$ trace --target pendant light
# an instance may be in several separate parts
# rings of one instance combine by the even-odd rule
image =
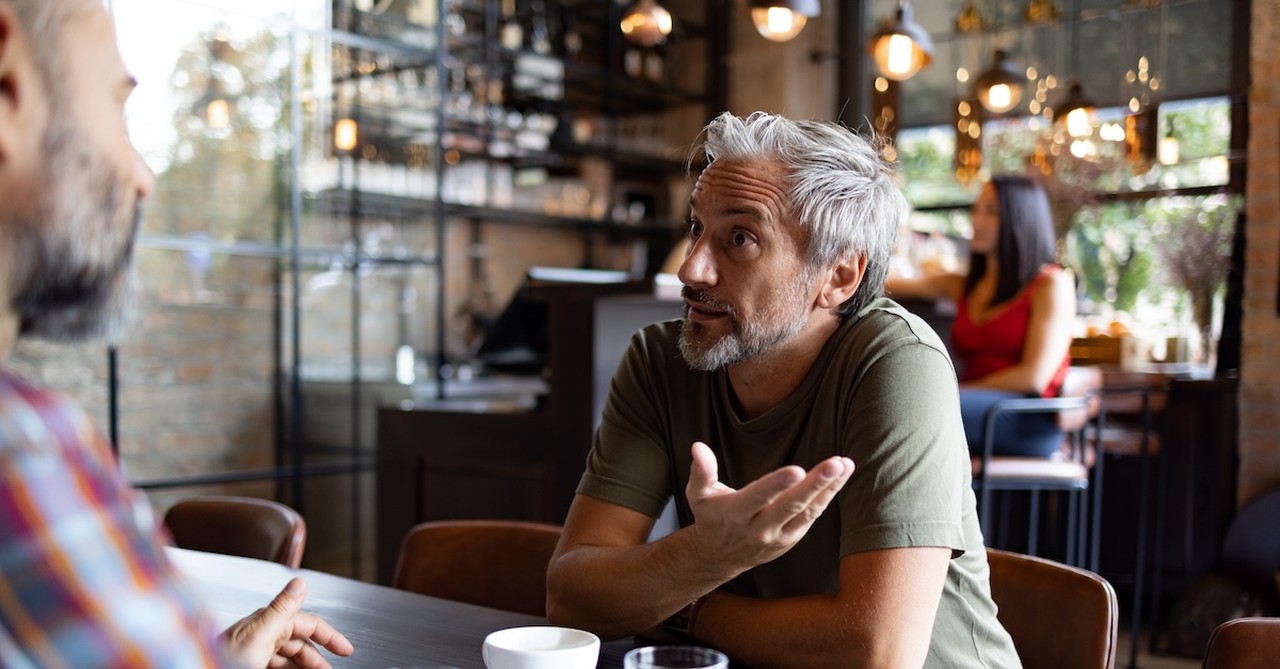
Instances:
[[[977,7],[974,0],[968,0],[968,1],[954,19],[954,28],[957,33],[975,33],[983,31],[987,28],[987,24],[986,20]]]
[[[927,31],[913,20],[913,14],[908,0],[900,0],[898,9],[893,17],[885,21],[881,28],[872,37],[868,47],[882,75],[889,79],[900,81],[909,79],[931,63],[933,55],[933,42]]]
[[[1021,100],[1026,79],[1025,74],[1009,59],[1006,50],[996,49],[991,67],[976,78],[974,84],[974,92],[984,108],[996,114],[1004,114],[1015,108]]]
[[[231,45],[229,37],[220,31],[207,42],[209,57],[209,76],[204,94],[193,104],[192,113],[207,124],[211,129],[224,130],[230,126],[234,109],[234,100],[228,95],[219,73],[229,58],[235,51]]]
[[[803,29],[808,19],[820,15],[820,0],[750,0],[749,5],[752,21],[760,35],[772,41],[783,42],[791,40]]]
[[[1070,85],[1066,99],[1055,111],[1055,122],[1064,128],[1070,137],[1077,139],[1093,135],[1095,103],[1085,97],[1081,83],[1076,77]]]
[[[657,0],[637,0],[633,6],[626,13],[621,21],[620,26],[622,32],[629,40],[641,46],[650,47],[663,43],[672,30],[673,24],[670,12],[658,4]]]
[[[1061,15],[1060,8],[1051,0],[1032,0],[1028,4],[1024,11],[1024,18],[1027,23],[1034,24],[1049,24],[1058,22]]]
[[[1131,169],[1137,174],[1144,174],[1151,168],[1157,154],[1157,140],[1158,106],[1150,105],[1127,115],[1125,119],[1125,155]]]

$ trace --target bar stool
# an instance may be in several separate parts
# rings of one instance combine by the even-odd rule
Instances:
[[[1098,544],[1101,515],[1102,460],[1099,456],[1102,414],[1099,393],[1102,383],[1102,373],[1097,367],[1071,367],[1060,398],[1017,398],[1000,401],[991,407],[986,418],[982,457],[974,459],[974,486],[979,495],[979,520],[985,536],[991,536],[992,492],[1025,491],[1031,499],[1027,553],[1037,555],[1039,535],[1040,493],[1045,492],[1061,492],[1068,499],[1065,562],[1097,571],[1099,557]],[[998,416],[1014,413],[1044,413],[1056,415],[1064,436],[1064,447],[1050,458],[993,455]]]

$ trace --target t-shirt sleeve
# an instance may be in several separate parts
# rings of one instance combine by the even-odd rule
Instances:
[[[213,623],[178,578],[163,552],[162,538],[153,520],[140,524],[137,504],[146,505],[121,480],[106,442],[92,426],[84,412],[67,399],[32,389],[5,388],[0,378],[0,538],[0,666],[32,666],[206,667],[222,664]]]
[[[843,451],[855,461],[855,472],[837,499],[842,519],[841,554],[896,547],[942,546],[951,548],[956,556],[965,550],[962,514],[969,479],[968,454],[959,413],[958,393],[953,368],[940,349],[920,343],[905,343],[885,353],[866,367],[846,408],[847,421],[843,431]]]
[[[617,504],[656,518],[661,514],[672,492],[670,458],[663,418],[665,404],[659,400],[663,379],[654,377],[662,373],[647,361],[651,353],[641,332],[633,338],[613,377],[592,448],[587,458],[586,469],[577,488],[577,493]]]

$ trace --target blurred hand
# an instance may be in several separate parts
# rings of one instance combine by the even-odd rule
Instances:
[[[708,548],[707,555],[731,561],[731,566],[744,570],[770,561],[785,553],[801,539],[854,472],[854,463],[846,457],[832,456],[806,472],[798,466],[782,467],[735,491],[718,480],[718,464],[714,454],[706,444],[696,441],[692,447],[692,465],[686,496],[695,519],[693,529]]]
[[[316,648],[316,644],[339,656],[349,656],[354,650],[352,644],[340,633],[318,616],[300,611],[307,591],[304,579],[294,577],[267,607],[258,610],[234,624],[221,635],[233,658],[247,667],[277,669],[291,668],[310,669],[330,669],[330,665]]]

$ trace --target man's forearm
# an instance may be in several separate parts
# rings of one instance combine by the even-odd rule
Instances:
[[[766,600],[742,597],[714,591],[703,600],[692,632],[698,644],[719,649],[754,669],[787,669],[845,667],[905,667],[909,664],[874,661],[875,656],[886,649],[878,649],[864,610],[842,604],[836,596],[809,596]]]
[[[660,624],[673,613],[735,576],[741,571],[718,564],[713,556],[700,554],[691,528],[684,528],[652,543],[630,546],[578,546],[557,557],[549,567],[547,615],[553,623],[588,629],[605,638],[614,638],[636,634]]]
[[[716,591],[703,600],[692,633],[699,643],[720,649],[755,669],[782,669],[844,667],[903,669],[922,666],[927,655],[950,556],[948,548],[903,548],[853,554],[841,559],[841,585],[838,594],[769,599],[743,598]]]

